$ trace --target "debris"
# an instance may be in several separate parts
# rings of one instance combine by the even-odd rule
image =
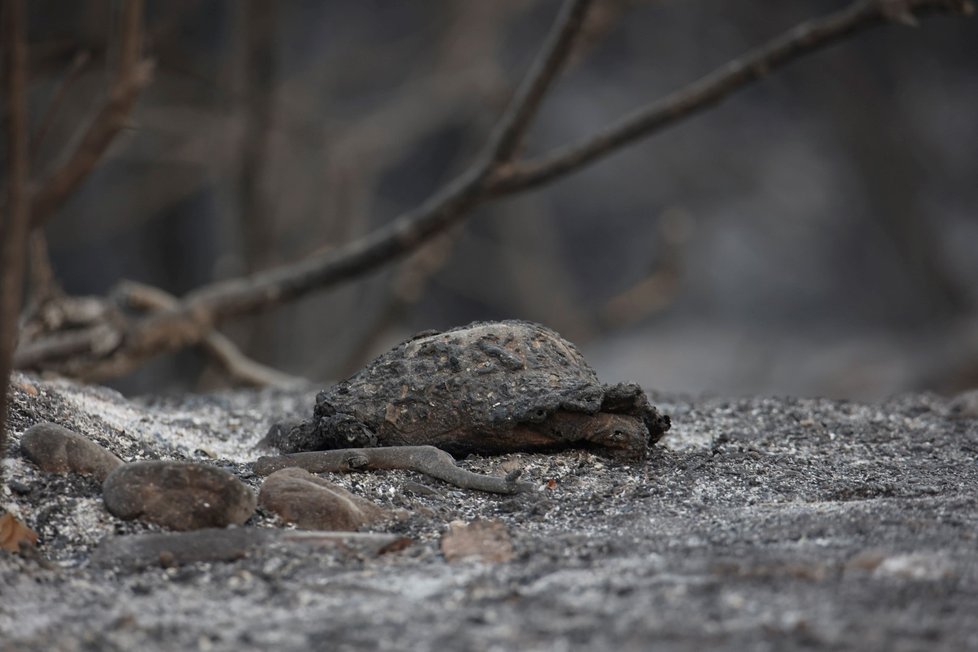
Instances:
[[[36,386],[29,382],[25,381],[15,382],[11,383],[16,387],[20,389],[30,396],[34,397],[38,396],[39,392]]]
[[[451,563],[462,561],[479,561],[489,563],[498,563],[510,561],[514,556],[513,546],[507,529],[501,521],[478,519],[467,524],[461,521],[453,521],[449,526],[449,530],[441,537],[441,550],[446,560]]]
[[[31,547],[35,546],[38,540],[38,536],[36,532],[27,526],[12,514],[10,512],[4,511],[0,516],[0,550],[4,550],[12,552],[19,552],[25,547]]]

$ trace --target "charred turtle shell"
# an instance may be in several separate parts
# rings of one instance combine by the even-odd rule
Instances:
[[[604,386],[576,348],[551,329],[526,321],[478,322],[444,332],[422,332],[385,353],[350,378],[318,393],[312,420],[273,427],[266,441],[285,452],[361,447],[429,444],[459,456],[471,453],[494,454],[516,451],[557,450],[572,447],[587,447],[616,456],[639,459],[670,427],[669,417],[659,413],[638,385],[625,383]]]

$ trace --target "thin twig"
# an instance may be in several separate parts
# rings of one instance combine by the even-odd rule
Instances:
[[[573,49],[575,41],[582,27],[592,0],[570,0],[563,5],[554,28],[548,36],[540,53],[534,61],[525,79],[518,89],[512,101],[498,123],[490,140],[487,167],[495,168],[510,161],[513,157],[549,89],[564,66]]]
[[[78,145],[62,164],[47,177],[39,182],[31,200],[31,225],[35,227],[45,223],[75,191],[84,181],[95,167],[117,135],[125,126],[135,102],[143,88],[150,82],[153,66],[149,61],[139,60],[138,54],[142,38],[142,0],[127,0],[124,6],[120,69],[107,101],[100,109],[80,140]]]
[[[26,87],[27,72],[26,11],[24,0],[6,0],[3,7],[4,24],[2,29],[8,71],[6,92],[8,105],[7,144],[8,196],[6,213],[0,215],[0,461],[5,454],[8,386],[17,332],[17,319],[20,308],[29,219],[27,189],[29,170],[29,153]],[[0,485],[2,480],[3,467],[0,463]]]

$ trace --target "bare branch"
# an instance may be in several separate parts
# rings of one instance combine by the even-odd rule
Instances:
[[[523,177],[511,171],[523,166],[505,165],[506,158],[488,158],[477,164],[415,210],[401,215],[393,222],[339,249],[249,277],[211,284],[191,293],[185,300],[187,312],[199,319],[213,320],[257,311],[316,289],[325,288],[376,268],[410,251],[465,216],[473,206],[496,195],[515,191],[505,180]],[[610,133],[611,144],[602,146],[599,156],[649,132],[659,122],[674,114],[686,115],[703,108],[750,81],[758,80],[768,69],[841,38],[884,21],[882,5],[876,0],[860,0],[841,12],[800,25],[754,53],[732,63],[659,104],[653,116]],[[519,140],[542,97],[559,68],[556,50],[566,59],[574,31],[580,27],[584,1],[569,0],[546,45],[534,63],[529,76],[502,117],[489,150],[492,157],[505,157]],[[962,10],[961,0],[911,0],[913,8],[920,11]],[[582,161],[558,173],[562,175],[592,160],[597,155],[587,153]],[[486,186],[487,174],[496,177]]]
[[[491,186],[492,193],[509,194],[544,184],[570,173],[701,111],[716,105],[732,93],[766,76],[773,70],[807,54],[834,44],[853,34],[887,22],[907,23],[906,17],[940,12],[970,14],[974,10],[968,0],[860,0],[835,13],[802,23],[754,50],[725,64],[715,71],[666,97],[636,111],[581,142],[560,148],[549,154],[505,168]]]
[[[485,184],[501,165],[505,164],[536,111],[543,95],[570,52],[574,36],[581,27],[583,13],[591,0],[568,0],[544,47],[531,67],[531,71],[500,120],[486,155],[469,169],[414,210],[401,215],[391,223],[340,249],[243,279],[236,279],[206,286],[190,294],[185,300],[189,311],[199,318],[218,319],[234,315],[253,312],[303,294],[315,288],[322,288],[362,274],[413,250],[422,243],[464,218],[475,204],[486,197]]]
[[[26,10],[24,0],[6,0],[3,6],[4,10],[3,40],[6,45],[5,59],[8,67],[6,96],[8,104],[7,142],[8,148],[7,165],[9,177],[7,185],[8,195],[6,214],[0,214],[0,460],[5,454],[8,385],[17,330],[17,317],[20,309],[29,220],[27,190],[29,168],[26,84],[27,75]]]
[[[568,59],[592,1],[588,0],[569,0],[563,6],[553,29],[547,38],[540,53],[533,63],[525,79],[518,89],[510,105],[499,121],[490,140],[488,159],[495,164],[507,163],[512,159],[547,92]]]
[[[177,308],[131,322],[121,346],[107,357],[87,361],[75,375],[94,380],[120,375],[139,366],[145,359],[202,342],[216,322],[233,316],[257,312],[316,290],[320,290],[371,271],[406,254],[468,216],[476,205],[550,181],[573,171],[718,102],[736,90],[765,76],[768,72],[799,57],[885,22],[934,13],[970,13],[973,7],[968,0],[858,0],[842,11],[803,23],[774,40],[670,96],[639,111],[580,144],[561,149],[539,159],[518,163],[511,160],[547,91],[573,49],[574,38],[578,35],[589,0],[567,0],[546,44],[531,67],[531,71],[497,125],[485,153],[470,168],[415,209],[403,214],[391,223],[343,247],[249,277],[208,284],[187,295]]]
[[[181,309],[150,316],[135,322],[123,345],[107,359],[93,361],[77,374],[88,381],[116,377],[137,368],[147,358],[196,344],[203,340],[220,319],[263,310],[316,289],[330,286],[372,270],[413,250],[429,239],[465,217],[476,204],[487,196],[486,185],[506,159],[520,139],[546,90],[570,52],[574,35],[580,30],[582,13],[591,0],[567,0],[561,15],[531,69],[531,73],[503,115],[487,153],[469,169],[414,210],[402,215],[389,224],[333,252],[328,252],[245,278],[213,283],[191,293],[183,300]]]
[[[62,165],[39,183],[31,201],[31,225],[36,227],[48,220],[91,173],[116,136],[123,128],[140,93],[150,80],[153,67],[151,62],[138,60],[138,54],[142,36],[142,0],[127,0],[124,6],[123,27],[119,73],[108,98],[87,129],[76,148]]]

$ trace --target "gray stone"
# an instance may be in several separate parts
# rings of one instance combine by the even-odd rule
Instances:
[[[370,502],[353,494],[341,487],[302,469],[293,467],[280,470],[268,476],[262,486],[259,497],[259,505],[276,513],[285,521],[306,529],[339,530],[355,530],[384,518],[389,512]]]
[[[125,520],[138,519],[176,530],[192,530],[244,524],[257,508],[254,492],[231,474],[215,467],[190,462],[168,461],[141,461],[120,467],[107,477],[103,485],[103,499],[108,510],[114,515]]]
[[[25,456],[44,471],[56,473],[66,473],[70,472],[92,476],[102,482],[109,474],[124,463],[121,459],[95,442],[71,430],[50,422],[42,422],[30,427],[24,434],[21,440],[21,448]]]

